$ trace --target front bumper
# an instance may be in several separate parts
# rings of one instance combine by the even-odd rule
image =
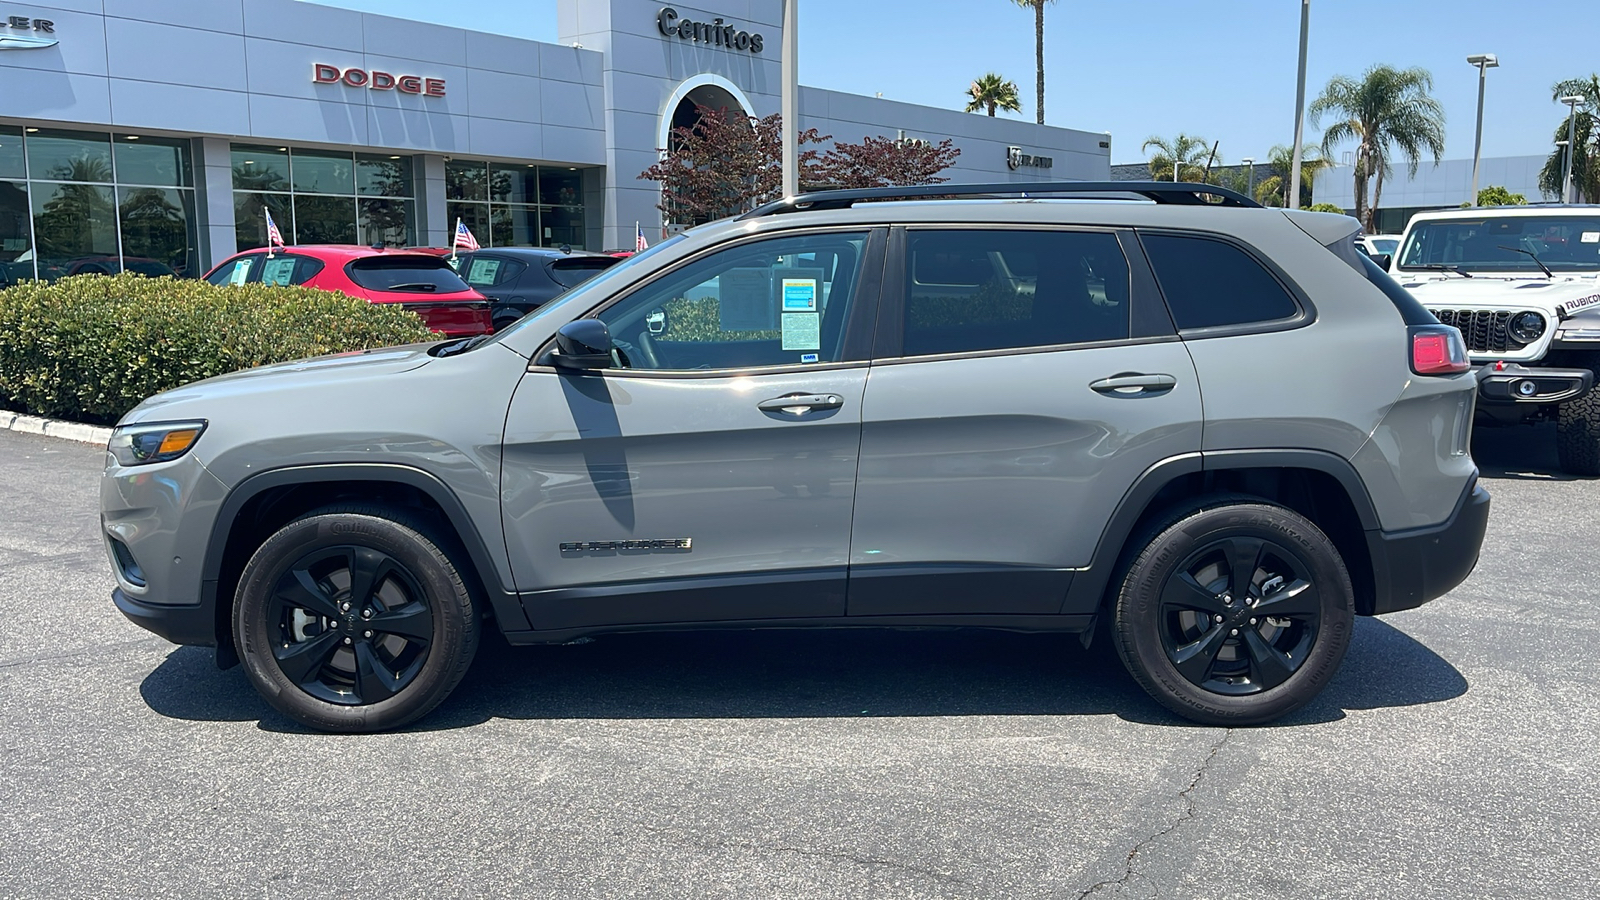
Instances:
[[[1464,581],[1475,567],[1487,528],[1490,500],[1487,490],[1474,478],[1447,520],[1439,525],[1396,532],[1366,531],[1367,546],[1372,559],[1375,582],[1374,615],[1414,608],[1446,594]]]
[[[127,594],[120,587],[113,590],[112,599],[118,610],[132,622],[176,644],[203,646],[215,646],[217,642],[213,609],[205,604],[189,605],[169,605],[146,603]]]
[[[1476,371],[1479,387],[1479,403],[1490,405],[1523,405],[1560,403],[1581,397],[1592,389],[1595,376],[1589,369],[1528,368],[1518,364],[1506,363],[1483,366]]]

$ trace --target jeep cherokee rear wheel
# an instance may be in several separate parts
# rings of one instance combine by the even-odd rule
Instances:
[[[1183,515],[1158,528],[1128,570],[1116,602],[1114,622],[1117,648],[1129,672],[1152,697],[1179,714],[1204,724],[1241,725],[1265,723],[1300,707],[1320,692],[1338,668],[1346,650],[1353,621],[1353,592],[1348,572],[1332,542],[1309,520],[1284,508],[1241,498],[1219,501]]]
[[[472,599],[453,563],[418,523],[410,522],[400,511],[352,508],[320,511],[290,523],[269,538],[255,553],[242,574],[234,611],[234,633],[249,679],[273,707],[304,724],[330,731],[375,731],[403,726],[432,710],[459,683],[476,651],[478,629]]]

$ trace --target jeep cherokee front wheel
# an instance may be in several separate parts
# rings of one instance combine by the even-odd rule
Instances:
[[[433,709],[461,680],[476,651],[478,628],[472,598],[454,564],[421,525],[398,511],[364,507],[322,510],[289,523],[263,543],[243,570],[234,610],[234,633],[248,678],[273,707],[300,722],[323,730],[353,732],[385,730],[410,723]]]
[[[1311,522],[1288,509],[1244,498],[1216,501],[1180,516],[1155,531],[1128,570],[1115,603],[1116,646],[1129,672],[1152,697],[1180,715],[1205,724],[1246,725],[1268,722],[1304,705],[1332,679],[1346,651],[1353,622],[1353,592],[1348,572],[1332,542]]]

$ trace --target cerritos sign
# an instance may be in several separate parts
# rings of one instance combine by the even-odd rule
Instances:
[[[396,75],[378,70],[367,70],[355,67],[341,69],[337,66],[318,63],[313,65],[313,82],[319,84],[342,84],[351,88],[361,88],[380,91],[393,90],[408,94],[436,97],[445,96],[445,79],[408,75]]]
[[[694,21],[684,18],[673,7],[664,7],[658,12],[657,19],[658,30],[664,36],[754,53],[761,53],[764,45],[764,35],[740,30],[734,25],[724,24],[724,20],[719,17],[708,23]]]

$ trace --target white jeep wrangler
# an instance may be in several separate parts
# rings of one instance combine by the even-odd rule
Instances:
[[[1388,271],[1443,323],[1461,330],[1480,383],[1476,421],[1480,424],[1509,425],[1556,419],[1560,467],[1573,474],[1600,475],[1600,392],[1590,393],[1600,364],[1600,206],[1529,206],[1477,208],[1419,213],[1410,221]]]

